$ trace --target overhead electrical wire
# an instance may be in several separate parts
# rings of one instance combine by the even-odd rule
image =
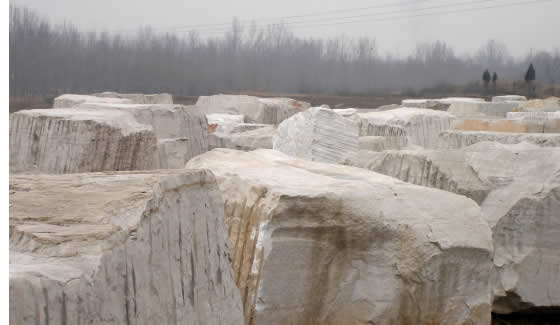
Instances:
[[[481,10],[511,7],[541,3],[553,2],[555,0],[532,0],[530,1],[523,1],[503,3],[499,5],[485,6],[470,8],[465,8],[452,10],[432,12],[411,15],[386,17],[377,19],[369,19],[369,14],[367,19],[362,18],[345,21],[325,22],[309,24],[295,25],[291,23],[281,23],[281,25],[285,25],[286,27],[295,29],[322,26],[330,26],[347,24],[369,22],[379,22],[390,21],[413,18],[438,15],[460,13],[477,11]],[[189,31],[193,31],[203,35],[218,34],[222,34],[226,32],[231,31],[231,27],[226,29],[216,30],[204,30],[194,29]],[[263,27],[258,27],[255,31],[264,31],[268,29],[268,25]]]
[[[357,8],[352,8],[333,10],[321,12],[272,18],[264,18],[253,20],[237,20],[240,22],[248,22],[256,24],[263,21],[275,21],[275,23],[270,23],[256,27],[254,31],[265,31],[272,25],[282,25],[292,29],[305,28],[323,26],[330,26],[368,22],[380,22],[436,15],[449,14],[491,9],[550,2],[555,0],[536,0],[512,2],[510,1],[490,6],[486,6],[470,8],[465,8],[443,11],[427,12],[422,14],[406,15],[399,15],[414,12],[454,7],[469,6],[475,4],[492,3],[505,0],[478,0],[474,1],[465,1],[448,3],[420,8],[403,8],[396,10],[367,13],[357,15],[336,17],[339,13],[346,12],[359,11],[392,7],[414,4],[410,1]],[[232,22],[224,23],[189,25],[178,26],[173,28],[152,28],[152,30],[167,33],[180,32],[178,33],[191,32],[195,32],[200,35],[207,36],[222,34],[231,31],[232,26]],[[312,17],[314,19],[301,19],[293,21],[285,21],[293,18]],[[326,18],[317,18],[323,15],[335,15],[334,17]],[[421,3],[432,1],[435,0],[425,0]],[[394,14],[393,16],[386,16]]]
[[[268,17],[253,19],[240,19],[240,22],[251,23],[251,22],[274,21],[283,21],[296,18],[309,17],[313,17],[337,14],[345,12],[360,11],[375,9],[379,9],[407,5],[437,1],[442,1],[440,0],[417,0],[417,2],[405,1],[395,3],[372,6],[353,8],[349,8],[325,11],[303,14],[286,16],[272,17]],[[155,30],[173,31],[181,29],[190,29],[204,27],[223,26],[227,27],[231,26],[231,19],[230,21],[221,23],[200,24],[190,25],[184,25],[167,28],[160,28]]]
[[[351,19],[367,17],[375,17],[390,14],[396,14],[401,13],[405,11],[422,11],[442,8],[458,6],[470,5],[480,3],[484,3],[500,1],[505,1],[503,0],[478,0],[472,1],[465,1],[452,3],[448,3],[439,5],[420,8],[416,8],[412,9],[411,8],[386,11],[370,13],[348,16],[325,18],[319,18],[315,17],[312,19],[304,19],[304,20],[285,22],[287,21],[278,21],[279,24],[283,23],[287,25],[291,25],[304,23],[317,22],[323,22],[326,20],[332,20]],[[219,27],[211,28],[213,27],[203,28],[196,28],[195,30],[199,31],[214,30],[229,30],[232,23],[230,22],[227,26],[218,28]],[[175,31],[179,32],[184,30],[184,28],[176,28],[168,31]],[[186,31],[194,30],[190,29]]]

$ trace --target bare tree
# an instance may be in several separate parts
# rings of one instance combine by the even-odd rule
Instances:
[[[483,64],[489,67],[493,67],[497,68],[503,66],[506,62],[509,56],[506,45],[501,42],[494,40],[488,40],[485,45],[481,47],[477,53],[477,60]]]
[[[441,84],[459,85],[479,80],[479,72],[487,67],[500,72],[500,78],[522,80],[518,73],[532,62],[536,70],[544,72],[535,76],[536,80],[552,83],[560,80],[560,52],[540,52],[517,61],[508,55],[505,45],[491,39],[474,55],[457,56],[449,45],[442,41],[419,44],[411,55],[403,57],[389,54],[381,55],[375,39],[365,37],[357,39],[342,36],[329,39],[305,38],[298,37],[284,24],[258,26],[253,23],[245,27],[237,18],[232,23],[230,30],[221,36],[204,37],[196,31],[178,35],[157,32],[148,26],[141,27],[136,34],[126,35],[78,31],[71,23],[53,25],[32,10],[10,6],[9,36],[10,96],[54,96],[65,92],[86,93],[110,90],[125,92],[171,92],[177,95],[202,95],[222,92],[255,90],[275,92],[340,93],[356,93],[360,94],[432,87]]]

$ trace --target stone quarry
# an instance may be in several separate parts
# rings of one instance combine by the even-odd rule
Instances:
[[[284,97],[265,98],[245,95],[200,96],[194,106],[175,104],[170,94],[122,94],[110,91],[86,95],[66,94],[55,98],[52,109],[23,110],[10,114],[10,231],[10,324],[267,324],[371,324],[382,325],[411,324],[492,324],[493,315],[560,315],[560,102],[557,97],[530,99],[515,94],[495,96],[488,101],[481,98],[404,99],[401,103],[372,108],[313,107],[308,103]]]

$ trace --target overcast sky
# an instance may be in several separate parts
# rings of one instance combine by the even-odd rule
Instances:
[[[280,1],[246,0],[206,0],[200,1],[180,0],[10,0],[11,4],[22,5],[35,9],[54,23],[69,21],[82,30],[111,31],[129,31],[148,24],[158,30],[167,31],[190,29],[192,25],[229,23],[233,17],[248,21],[255,20],[259,25],[270,21],[261,19],[301,15],[305,17],[283,19],[297,35],[326,38],[343,34],[350,37],[368,36],[376,39],[382,53],[389,52],[399,55],[409,54],[417,42],[443,40],[453,47],[457,54],[473,52],[489,39],[503,40],[512,55],[518,56],[527,54],[531,50],[560,48],[560,0],[383,0],[379,1],[365,0],[284,0]],[[206,29],[201,35],[217,35],[222,26],[202,26]],[[364,7],[375,7],[370,9],[348,10]],[[483,7],[499,7],[480,10],[472,10]],[[450,11],[459,11],[454,13],[432,14]],[[354,20],[363,20],[357,23],[347,23]],[[335,10],[327,14],[322,13]],[[427,16],[411,17],[415,15]]]

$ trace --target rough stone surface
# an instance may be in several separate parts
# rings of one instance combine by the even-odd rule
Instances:
[[[122,94],[114,92],[105,92],[101,93],[97,93],[92,95],[97,97],[116,98],[122,98],[131,100],[135,104],[173,104],[173,100],[171,95],[167,93],[155,94]]]
[[[10,324],[233,324],[243,324],[241,299],[234,281],[230,261],[230,249],[224,225],[223,202],[212,173],[206,171],[156,171],[150,172],[95,173],[91,174],[14,176],[10,177]]]
[[[255,125],[259,128],[250,129],[246,131],[237,132],[236,129],[232,129],[227,132],[217,132],[209,135],[209,150],[217,148],[228,148],[246,151],[249,151],[257,149],[272,149],[272,139],[276,129],[271,125]]]
[[[496,103],[505,102],[514,102],[527,101],[527,99],[525,96],[517,95],[503,95],[499,96],[493,96],[492,98],[492,102],[498,102]]]
[[[453,97],[448,98],[436,99],[406,99],[401,102],[403,107],[422,108],[429,109],[442,110],[446,111],[450,106],[450,105],[454,103],[469,102],[467,103],[476,102],[482,102],[485,100],[478,98],[469,98]]]
[[[354,119],[360,124],[360,136],[406,137],[408,144],[417,145],[430,148],[436,146],[438,142],[438,137],[440,132],[450,129],[452,122],[455,118],[449,113],[429,109],[409,108],[399,108],[387,111],[364,113],[358,113]]]
[[[223,133],[227,133],[232,134],[246,132],[269,127],[274,128],[274,126],[273,125],[265,124],[243,123],[238,123],[240,124],[219,125],[216,131],[216,132]]]
[[[244,115],[224,114],[214,113],[216,114],[206,114],[207,122],[208,120],[208,125],[216,125],[217,127],[224,126],[226,127],[230,125],[234,125],[244,123],[245,119]]]
[[[395,104],[390,104],[388,105],[384,105],[376,108],[375,110],[378,111],[385,111],[395,109],[401,107],[401,105]],[[365,109],[360,109],[363,110]]]
[[[405,99],[401,101],[402,106],[404,107],[421,108],[425,108],[441,110],[446,110],[450,106],[447,104],[439,103],[437,100],[433,99]]]
[[[508,112],[506,116],[509,119],[536,120],[555,120],[560,119],[560,112],[551,112],[539,111],[535,111],[533,112]]]
[[[34,171],[46,173],[71,173],[110,170],[137,170],[150,169],[153,165],[153,156],[157,146],[157,140],[150,126],[138,123],[131,114],[122,111],[74,109],[56,109],[44,110],[25,110],[10,114],[10,172],[29,171]]]
[[[560,111],[560,98],[556,97],[549,97],[545,99],[538,99],[530,100],[521,104],[519,110],[522,111],[532,112],[537,111],[550,111],[548,112]]]
[[[493,311],[499,313],[522,311],[535,307],[560,307],[560,254],[558,250],[560,243],[560,148],[542,148],[526,143],[507,145],[491,142],[481,142],[460,150],[446,151],[366,153],[349,164],[372,169],[409,182],[442,189],[466,195],[480,203],[483,213],[493,230],[494,258],[494,296]]]
[[[358,110],[353,108],[348,108],[344,109],[333,109],[333,113],[334,112],[342,116],[347,117],[348,117],[358,112]]]
[[[281,123],[275,133],[273,139],[273,149],[277,150],[292,156],[310,160],[332,163],[338,163],[344,161],[345,157],[359,150],[359,131],[357,123],[347,118],[341,116],[329,109],[314,107],[295,115]]]
[[[377,136],[364,136],[359,138],[359,146],[360,150],[378,151],[391,150],[398,150],[403,148],[407,146],[407,138],[403,137]]]
[[[498,132],[476,131],[459,131],[449,130],[441,133],[439,139],[439,147],[443,149],[457,149],[474,144],[479,142],[490,141],[506,144],[515,144],[523,142],[527,142],[542,147],[560,147],[560,134],[526,133],[512,133]]]
[[[195,109],[179,105],[157,105],[84,103],[69,109],[60,109],[21,111],[10,115],[10,141],[11,171],[37,170],[46,173],[63,173],[90,172],[112,170],[134,170],[168,168],[183,168],[187,160],[208,150],[208,128],[205,116]]]
[[[438,99],[438,101],[449,104],[461,102],[484,102],[484,99],[480,98],[462,97],[450,97],[446,98]]]
[[[507,118],[518,122],[527,125],[530,132],[537,133],[560,133],[560,112],[533,111],[531,112],[511,112],[507,113]]]
[[[150,169],[183,168],[185,164],[190,158],[207,151],[208,147],[208,123],[206,117],[194,106],[186,106],[175,104],[108,104],[86,103],[76,106],[79,108],[113,110],[127,112],[133,115],[136,121],[145,125],[151,126],[154,133],[158,140],[156,153],[153,155],[154,160]]]
[[[447,111],[457,117],[463,118],[476,117],[499,117],[504,118],[508,112],[514,111],[518,109],[522,102],[470,102],[465,101],[461,102],[456,102],[451,104]]]
[[[287,118],[310,107],[309,103],[294,100],[287,98],[262,98],[244,95],[225,95],[224,94],[209,96],[200,96],[196,104],[207,114],[215,113],[238,114],[246,115],[246,122],[260,123],[265,124],[278,124]]]
[[[528,112],[516,113],[518,112],[512,114],[532,114],[527,116],[517,115],[510,115],[513,113],[509,112],[507,114],[513,118],[509,119],[458,119],[453,124],[453,129],[457,130],[472,131],[485,131],[496,132],[519,133],[560,133],[560,115],[552,115],[548,117],[543,116],[539,117],[534,115],[537,112],[526,113]]]
[[[206,149],[195,152],[190,150],[190,143],[188,138],[166,138],[157,140],[157,149],[154,155],[152,167],[151,169],[179,169],[183,168],[186,162],[191,158],[199,153],[206,152]],[[206,143],[208,143],[208,139],[206,139]]]
[[[125,98],[100,97],[92,95],[65,94],[64,94],[55,98],[53,104],[53,108],[70,108],[83,103],[89,102],[93,102],[109,104],[132,104],[133,102],[132,100]]]
[[[188,138],[199,150],[205,146],[203,135],[207,133],[207,119],[196,106],[187,106],[176,104],[111,104],[85,103],[77,106],[77,108],[96,109],[103,109],[130,112],[139,123],[152,126],[154,133],[159,139],[170,138]]]
[[[226,222],[232,243],[234,275],[241,290],[247,324],[490,324],[490,310],[491,292],[489,280],[492,247],[490,230],[475,202],[464,197],[438,190],[409,185],[392,178],[358,168],[295,159],[276,151],[264,150],[245,152],[223,149],[217,149],[194,158],[186,166],[190,168],[209,168],[215,174],[225,200]]]
[[[345,165],[363,168],[394,177],[413,184],[440,189],[469,197],[479,204],[483,202],[492,188],[483,182],[465,160],[463,152],[458,150],[448,151],[414,150],[404,150],[398,151],[391,150],[382,152],[362,151],[346,160]]]

